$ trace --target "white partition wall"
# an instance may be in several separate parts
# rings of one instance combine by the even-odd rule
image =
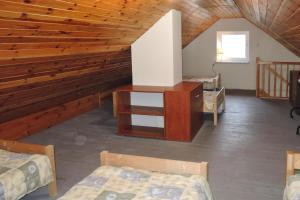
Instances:
[[[181,26],[181,13],[175,10],[171,10],[165,15],[137,40],[131,45],[132,57],[132,73],[133,85],[160,86],[173,86],[182,81],[182,49]]]

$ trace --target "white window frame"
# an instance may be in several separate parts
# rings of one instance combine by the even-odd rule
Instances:
[[[217,36],[216,57],[216,62],[219,63],[249,63],[249,31],[217,31]],[[224,57],[222,54],[222,46],[221,48],[222,42],[222,35],[240,35],[238,34],[245,35],[246,37],[246,44],[245,48],[246,57],[244,58],[240,58]]]

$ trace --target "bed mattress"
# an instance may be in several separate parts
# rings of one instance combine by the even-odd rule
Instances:
[[[62,197],[58,200],[161,200],[159,199],[168,200],[211,200],[213,199],[207,182],[203,177],[195,175],[186,175],[164,174],[155,172],[151,172],[143,170],[139,170],[127,167],[122,167],[102,166],[97,169],[90,175],[73,187]]]
[[[192,82],[198,82],[203,83],[203,89],[206,90],[211,90],[217,88],[218,88],[218,81],[216,77],[209,78],[188,76],[184,76],[183,79],[183,81]]]
[[[293,175],[289,177],[288,176],[286,187],[284,193],[284,200],[299,200],[300,198],[300,174],[295,174],[297,175]]]
[[[40,187],[44,186],[48,184],[53,181],[53,176],[50,162],[48,157],[44,155],[30,154],[23,154],[10,152],[0,149],[0,200],[16,200],[21,198],[27,194],[35,190]]]

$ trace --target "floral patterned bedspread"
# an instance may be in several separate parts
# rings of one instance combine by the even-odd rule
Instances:
[[[134,169],[133,168],[123,167],[102,166],[97,169],[90,175],[73,187],[62,197],[58,200],[161,200],[159,199],[168,200],[213,200],[212,195],[207,182],[204,178],[196,175],[183,175],[165,174]]]
[[[206,78],[197,77],[191,76],[184,76],[183,79],[183,81],[192,82],[198,82],[203,83],[203,89],[205,90],[209,90],[214,89],[218,87],[218,83],[216,77]]]
[[[204,112],[213,112],[214,106],[214,99],[217,95],[219,91],[203,91],[203,100],[204,104],[203,109]]]
[[[300,174],[298,174],[288,177],[287,183],[286,186],[284,193],[284,200],[300,200]]]
[[[47,156],[42,155],[30,154],[23,154],[10,152],[0,149],[0,200],[16,200],[21,198],[27,194],[35,190],[40,187],[44,186],[48,184],[53,180],[53,176],[50,162]]]

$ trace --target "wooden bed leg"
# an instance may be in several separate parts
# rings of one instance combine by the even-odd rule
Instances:
[[[217,126],[218,120],[218,110],[214,110],[214,126]]]
[[[100,154],[100,163],[101,167],[103,165],[108,165],[107,159],[109,155],[108,156],[109,152],[107,151],[102,151]]]
[[[214,122],[214,126],[217,126],[218,120],[218,97],[215,97],[213,101],[213,112]]]
[[[199,175],[200,174],[206,179],[204,180],[208,180],[208,163],[205,163],[201,164]]]
[[[223,99],[223,112],[225,112],[226,106],[226,93],[224,92],[226,92],[224,88]]]
[[[54,155],[54,146],[52,145],[48,145],[45,150],[46,151],[46,155],[47,155],[50,161],[53,175],[53,180],[48,186],[48,188],[49,196],[53,198],[57,195],[57,188],[56,173],[56,169]]]

